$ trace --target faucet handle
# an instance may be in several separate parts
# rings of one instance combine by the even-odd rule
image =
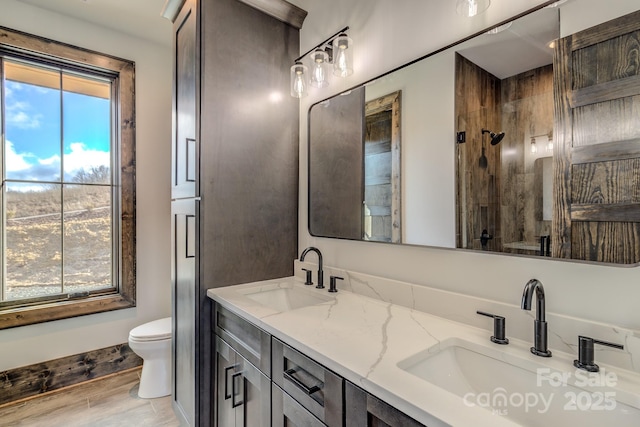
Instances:
[[[342,277],[334,276],[330,276],[330,286],[328,292],[329,292],[333,293],[338,292],[336,284],[336,280],[344,280],[344,278]]]
[[[307,285],[313,285],[312,278],[312,271],[308,269],[304,268],[301,269],[306,272],[306,279],[304,284]]]
[[[574,367],[591,372],[599,372],[599,366],[594,363],[594,344],[599,344],[623,350],[624,346],[622,345],[599,340],[584,336],[579,336],[578,339],[579,346],[578,353],[578,360],[574,360]]]
[[[493,318],[494,320],[494,335],[490,338],[492,342],[498,344],[505,345],[509,343],[509,339],[505,337],[506,319],[502,316],[497,315],[480,311],[477,311],[477,314]]]

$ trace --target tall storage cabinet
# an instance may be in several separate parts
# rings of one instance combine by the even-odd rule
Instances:
[[[172,273],[173,307],[173,393],[174,407],[185,425],[210,426],[213,422],[216,347],[212,332],[212,304],[205,293],[210,288],[292,275],[292,261],[297,255],[298,169],[298,101],[289,96],[289,69],[299,52],[299,30],[307,13],[283,0],[169,0],[165,6],[164,15],[173,21],[174,33],[174,77],[172,171]]]

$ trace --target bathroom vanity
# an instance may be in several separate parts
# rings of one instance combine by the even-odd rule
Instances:
[[[558,346],[558,338],[580,328],[550,314],[552,358],[541,358],[530,353],[531,339],[518,339],[519,335],[532,336],[533,318],[516,306],[502,305],[466,296],[355,273],[328,269],[330,274],[345,277],[336,294],[304,284],[303,277],[291,277],[209,290],[207,295],[215,301],[216,367],[217,383],[215,400],[218,425],[262,425],[353,426],[373,425],[410,426],[509,426],[566,425],[570,424],[632,426],[640,421],[640,374],[608,364],[603,351],[595,351],[602,372],[586,381],[588,374],[573,367],[578,345]],[[476,309],[499,311],[506,316],[508,345],[491,343],[491,322],[474,313]],[[449,312],[457,321],[427,313],[418,301],[429,301],[433,304],[450,307]],[[251,421],[241,418],[245,415],[255,417]],[[602,333],[582,323],[595,333]],[[296,270],[302,272],[297,261]]]
[[[423,425],[387,403],[377,398],[311,358],[258,327],[253,323],[236,314],[222,300],[216,303],[214,326],[216,347],[215,372],[217,380],[215,389],[216,425],[264,426],[283,427],[290,424],[309,426],[348,426],[383,425],[410,427]],[[290,303],[289,310],[313,300],[321,301],[317,294],[321,292],[298,287],[300,283],[285,279],[263,282],[269,294],[277,293]],[[217,292],[213,290],[209,293],[215,301]],[[247,289],[254,291],[253,287],[241,287],[240,293]]]

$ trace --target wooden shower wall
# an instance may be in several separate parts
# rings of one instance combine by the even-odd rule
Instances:
[[[485,228],[493,238],[488,242],[488,249],[492,251],[500,251],[502,246],[502,237],[500,219],[500,166],[501,162],[500,145],[491,147],[489,135],[482,135],[482,128],[500,132],[500,107],[501,101],[500,80],[460,55],[456,53],[455,106],[456,116],[456,132],[465,132],[466,142],[457,144],[458,151],[457,168],[457,247],[472,249],[481,249],[480,235]],[[483,137],[488,168],[484,169],[479,167],[479,160],[481,156]]]

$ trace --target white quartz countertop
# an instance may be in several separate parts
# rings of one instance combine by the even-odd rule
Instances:
[[[333,294],[304,285],[297,277],[279,279],[208,290],[208,296],[228,309],[246,319],[355,384],[428,426],[514,426],[518,424],[487,409],[467,404],[462,398],[417,377],[398,367],[398,363],[413,355],[431,348],[448,339],[455,338],[486,347],[506,357],[512,354],[522,358],[540,359],[529,352],[530,343],[515,339],[505,346],[494,344],[489,340],[491,333],[486,330],[455,322],[415,310],[343,290]],[[291,286],[292,284],[334,299],[315,305],[281,312],[257,303],[244,294],[243,290],[258,286]],[[547,363],[563,365],[571,362],[570,355],[554,355]]]

